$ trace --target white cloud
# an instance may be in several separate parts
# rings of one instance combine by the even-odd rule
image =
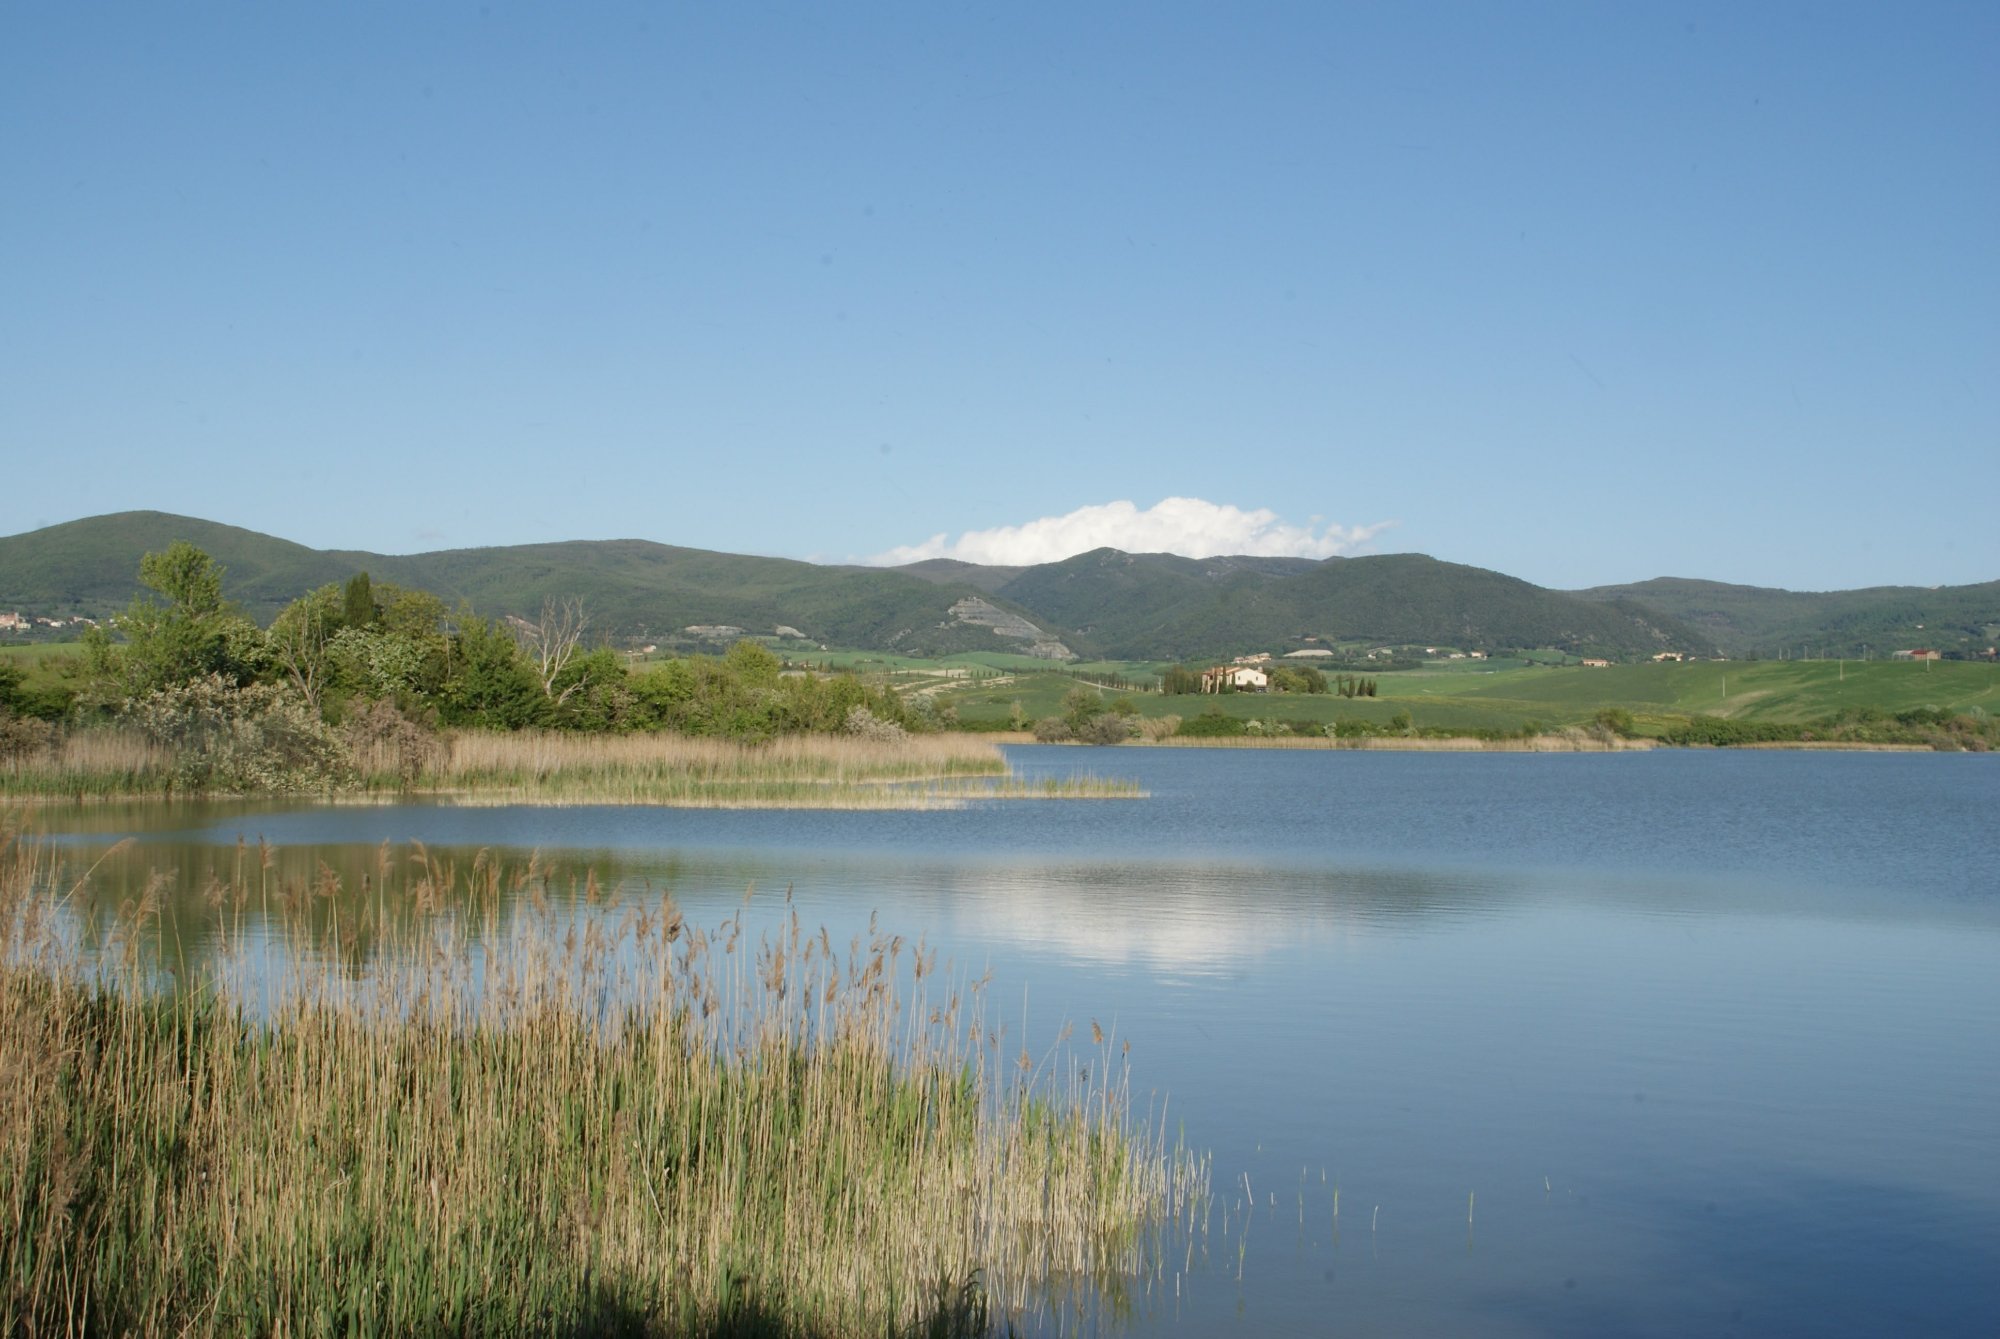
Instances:
[[[1023,566],[1059,560],[1104,546],[1135,553],[1164,552],[1195,558],[1223,555],[1291,556],[1321,559],[1354,551],[1394,522],[1348,527],[1311,518],[1305,525],[1288,524],[1270,509],[1245,510],[1196,498],[1170,497],[1145,510],[1128,500],[1081,507],[1065,515],[1041,518],[1020,525],[965,532],[952,541],[942,532],[921,543],[897,547],[866,560],[876,565],[897,565],[941,557],[986,565]]]

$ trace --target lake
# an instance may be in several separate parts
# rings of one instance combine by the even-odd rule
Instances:
[[[1118,1332],[1135,1334],[1992,1335],[2000,1321],[2000,759],[1960,755],[1667,751],[1604,755],[1448,754],[1014,747],[1009,758],[1028,777],[1084,771],[1140,781],[1146,800],[993,802],[944,812],[803,812],[236,804],[106,807],[47,816],[64,841],[85,849],[130,834],[141,844],[100,871],[96,897],[119,899],[150,865],[180,870],[169,958],[199,960],[209,939],[193,887],[241,838],[278,844],[290,869],[373,867],[380,843],[420,841],[449,859],[499,847],[573,873],[587,867],[632,899],[670,888],[692,920],[773,924],[793,906],[840,941],[869,921],[932,945],[964,975],[993,969],[992,997],[1032,1048],[1093,1020],[1130,1042],[1133,1083],[1214,1159],[1215,1229],[1189,1278],[1141,1298]]]

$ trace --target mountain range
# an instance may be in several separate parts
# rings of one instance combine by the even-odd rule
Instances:
[[[1199,559],[1101,549],[1033,567],[998,567],[934,560],[897,568],[837,566],[685,548],[639,540],[579,541],[393,555],[311,548],[247,529],[157,512],[125,512],[0,538],[0,609],[49,616],[115,614],[136,594],[139,558],[181,539],[196,544],[225,567],[225,593],[261,623],[306,590],[367,571],[373,579],[426,590],[488,616],[536,614],[545,598],[581,597],[596,633],[624,642],[688,643],[789,629],[816,643],[923,655],[1010,649],[1057,657],[1190,660],[1230,653],[1361,643],[1486,649],[1552,647],[1579,654],[1632,658],[1668,651],[1727,655],[1858,654],[1927,644],[1948,651],[1984,649],[2000,634],[2000,584],[1807,593],[1671,578],[1571,592],[1553,591],[1497,572],[1410,554],[1316,560],[1242,556]]]

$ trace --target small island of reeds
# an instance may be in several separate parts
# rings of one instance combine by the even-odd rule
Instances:
[[[953,807],[977,799],[1137,798],[1144,793],[1132,782],[1085,775],[1023,780],[1012,773],[1000,748],[990,740],[959,734],[904,734],[882,739],[804,734],[755,741],[667,734],[583,735],[551,730],[431,732],[359,738],[302,761],[259,731],[220,730],[205,738],[171,745],[116,726],[66,733],[35,752],[0,761],[0,795],[17,799],[82,800],[241,794],[317,794],[333,799],[370,801],[425,796],[465,803],[630,804],[706,808],[902,809]]]
[[[533,867],[484,862],[463,873],[417,850],[399,859],[402,913],[324,881],[273,887],[272,862],[256,858],[213,880],[206,895],[240,930],[199,979],[177,980],[145,951],[151,896],[140,895],[111,925],[77,925],[77,872],[11,828],[0,847],[0,1057],[0,1215],[0,1332],[34,1334],[394,1333],[723,1335],[986,1334],[1039,1309],[1120,1307],[1182,1263],[1172,1234],[1193,1232],[1205,1201],[1207,1168],[1134,1113],[1124,1048],[1094,1025],[1080,1057],[1062,1040],[1036,1053],[988,1022],[981,984],[953,979],[924,947],[878,932],[839,945],[796,920],[753,943],[740,918],[706,930],[689,924],[669,898],[622,906],[546,897]]]

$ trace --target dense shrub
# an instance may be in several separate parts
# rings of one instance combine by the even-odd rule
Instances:
[[[1695,745],[1722,746],[1799,740],[1805,728],[1797,724],[1762,721],[1752,721],[1697,715],[1680,724],[1668,728],[1661,737],[1665,743],[1682,746]]]
[[[133,703],[125,715],[151,742],[169,749],[175,757],[175,785],[193,790],[297,792],[332,789],[352,778],[348,752],[326,724],[300,701],[270,684],[235,685],[219,672],[155,690]]]
[[[1077,734],[1083,742],[1096,745],[1115,745],[1123,742],[1130,736],[1131,727],[1127,718],[1115,712],[1108,711],[1090,719]]]
[[[906,738],[907,733],[901,725],[895,722],[879,719],[866,705],[856,704],[849,710],[843,729],[843,733],[872,742],[895,742]]]
[[[55,737],[55,729],[48,722],[28,716],[18,715],[4,707],[0,707],[0,764],[11,764],[33,758],[48,749]]]
[[[1202,714],[1182,720],[1176,732],[1181,737],[1200,738],[1237,737],[1248,733],[1247,725],[1243,720],[1226,714],[1215,708],[1211,708]]]
[[[401,786],[410,786],[442,756],[442,742],[428,721],[410,716],[385,699],[361,704],[349,711],[343,730],[356,767],[366,775],[392,774]]]

